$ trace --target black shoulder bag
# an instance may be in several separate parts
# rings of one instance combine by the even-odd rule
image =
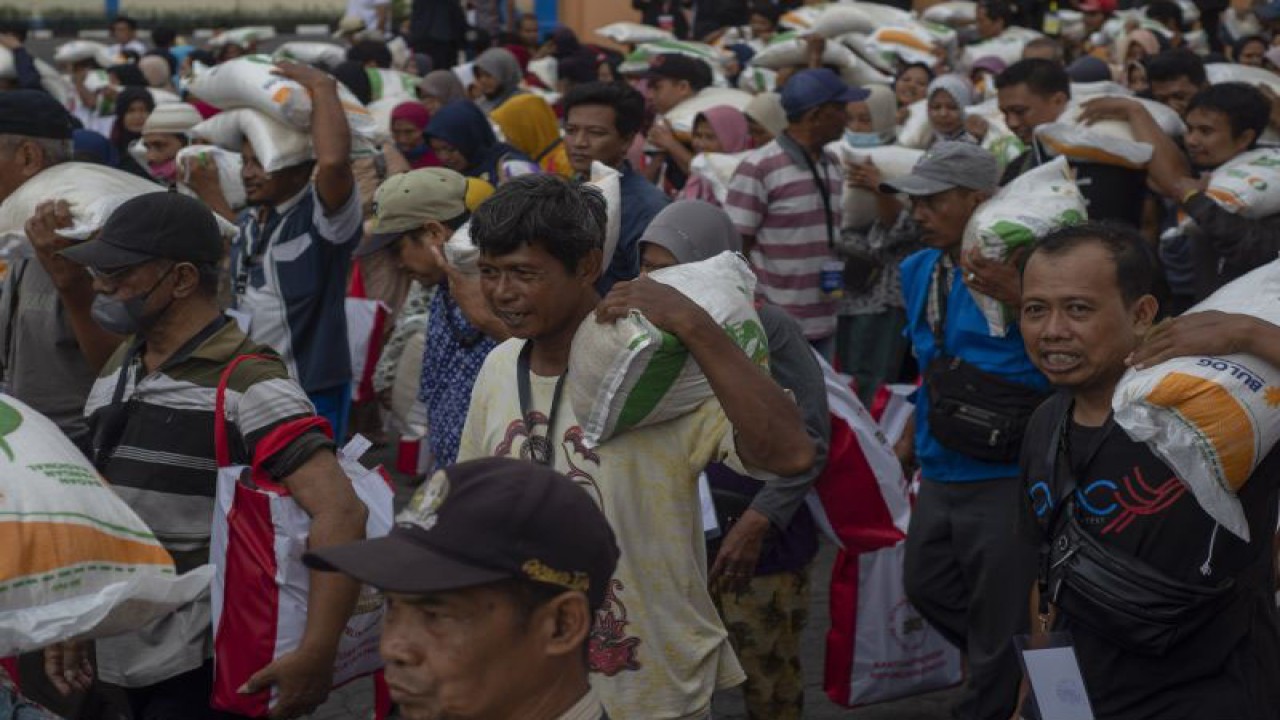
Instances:
[[[931,434],[944,447],[972,458],[993,463],[1011,463],[1018,459],[1026,427],[1034,411],[1050,394],[980,370],[962,359],[946,353],[944,337],[947,299],[946,274],[940,258],[934,284],[937,296],[938,320],[932,327],[937,354],[925,370],[924,381],[930,402],[928,420]]]
[[[1128,651],[1149,656],[1163,656],[1215,616],[1237,595],[1232,577],[1211,586],[1186,583],[1117,548],[1106,546],[1081,526],[1076,516],[1076,492],[1080,479],[1114,427],[1111,417],[1079,467],[1072,467],[1068,429],[1073,407],[1068,402],[1045,461],[1051,480],[1062,488],[1048,523],[1040,553],[1039,588],[1039,613],[1045,619],[1051,603],[1078,625]]]

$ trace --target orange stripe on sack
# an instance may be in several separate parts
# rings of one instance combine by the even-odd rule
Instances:
[[[292,94],[292,89],[287,86],[281,86],[272,96],[272,101],[279,105],[285,105]]]
[[[1213,199],[1223,206],[1229,209],[1238,210],[1244,207],[1245,203],[1237,194],[1221,188],[1210,187],[1205,190],[1205,194]]]
[[[875,39],[880,42],[897,44],[909,47],[926,52],[932,52],[934,48],[932,44],[924,41],[920,38],[912,33],[907,31],[895,28],[885,28],[875,32]]]
[[[1144,169],[1145,164],[1136,164],[1124,158],[1105,151],[1097,147],[1076,145],[1060,142],[1046,134],[1036,136],[1056,154],[1078,160],[1123,167],[1135,170]]]
[[[1251,474],[1256,459],[1251,434],[1246,431],[1253,425],[1250,417],[1240,402],[1219,384],[1199,377],[1183,373],[1169,373],[1146,398],[1146,402],[1154,406],[1172,409],[1193,426],[1214,448],[1230,490],[1237,492]]]
[[[90,526],[69,523],[38,521],[0,522],[0,548],[6,548],[0,555],[0,580],[44,573],[87,562],[105,562],[135,565],[139,564],[171,566],[173,562],[169,554],[159,545],[117,537]]]

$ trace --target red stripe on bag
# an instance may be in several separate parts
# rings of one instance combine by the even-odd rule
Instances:
[[[826,650],[824,666],[824,691],[833,702],[843,707],[849,706],[856,633],[856,619],[858,603],[859,564],[857,555],[842,550],[837,553],[832,572],[829,590],[829,605],[830,627],[826,637]]]
[[[225,566],[226,588],[236,588],[236,612],[223,612],[215,642],[215,675],[211,706],[217,709],[254,717],[263,717],[269,713],[270,688],[251,695],[240,695],[237,691],[254,674],[275,660],[276,632],[279,611],[277,586],[275,580],[277,565],[274,544],[274,530],[269,497],[237,484],[234,500],[227,519],[229,541],[226,551]]]

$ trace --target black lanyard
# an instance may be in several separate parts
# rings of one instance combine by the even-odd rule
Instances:
[[[825,221],[829,248],[834,248],[836,230],[834,226],[833,208],[826,173],[820,173],[816,165],[806,149],[784,132],[778,136],[785,150],[789,142],[792,152],[788,154],[796,155],[803,160],[812,177],[823,204]]]
[[[557,379],[548,420],[546,436],[536,436],[534,432],[533,412],[531,405],[530,357],[533,345],[532,341],[527,341],[518,356],[518,366],[517,379],[522,421],[528,434],[527,444],[530,458],[533,462],[548,466],[552,466],[554,455],[554,446],[551,439],[554,431],[564,383],[568,369]]]

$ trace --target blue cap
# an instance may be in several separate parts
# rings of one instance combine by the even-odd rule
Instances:
[[[832,71],[826,68],[804,70],[793,75],[786,82],[781,91],[781,103],[789,120],[795,119],[805,112],[819,106],[830,103],[861,102],[871,95],[868,89],[849,86]]]

